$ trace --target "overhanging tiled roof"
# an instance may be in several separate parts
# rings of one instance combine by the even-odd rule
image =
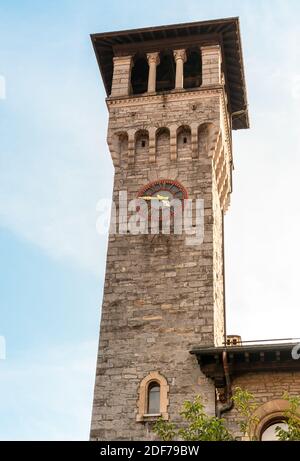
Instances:
[[[179,24],[128,30],[103,33],[91,35],[92,41],[107,94],[110,95],[113,70],[113,58],[117,51],[134,50],[142,47],[146,51],[152,51],[154,46],[159,49],[170,44],[184,46],[193,43],[219,43],[222,48],[224,67],[227,85],[227,89],[233,121],[233,129],[249,128],[247,100],[239,22],[239,18],[227,18],[223,19]]]

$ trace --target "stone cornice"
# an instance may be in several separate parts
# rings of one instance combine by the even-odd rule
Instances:
[[[225,91],[223,85],[212,85],[214,86],[194,89],[190,91],[188,90],[173,90],[168,92],[153,94],[131,95],[130,97],[126,96],[122,97],[110,97],[106,99],[107,106],[115,105],[124,106],[124,107],[139,104],[143,104],[151,102],[157,103],[157,102],[161,101],[163,102],[167,100],[189,100],[202,95],[210,96],[215,94],[216,95]]]
[[[224,89],[223,88],[222,96],[222,100],[221,104],[222,108],[222,113],[225,123],[225,128],[226,132],[224,133],[225,137],[225,142],[227,143],[230,157],[231,162],[232,160],[232,150],[231,131],[231,126],[230,128],[229,123],[228,116],[230,116],[230,115],[227,110],[226,105],[227,105],[226,98],[226,94]]]
[[[222,115],[225,122],[225,128],[226,132],[224,134],[225,141],[228,145],[230,158],[232,161],[232,154],[231,131],[228,120],[228,113],[226,107],[226,95],[224,85],[215,85],[211,87],[201,87],[191,90],[174,90],[162,93],[152,94],[133,95],[129,97],[125,96],[121,97],[112,97],[106,98],[107,108],[115,106],[122,107],[127,107],[152,103],[154,104],[160,102],[164,103],[173,100],[187,100],[192,101],[201,97],[202,96],[208,97],[213,95],[217,95],[221,96]]]

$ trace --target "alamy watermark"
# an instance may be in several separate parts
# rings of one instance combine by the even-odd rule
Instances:
[[[119,191],[117,203],[107,199],[100,199],[97,205],[97,211],[99,214],[96,225],[98,233],[103,234],[108,232],[113,235],[118,234],[130,234],[135,235],[142,234],[185,235],[185,241],[186,245],[202,245],[204,238],[204,199],[172,199],[168,196],[162,193],[152,197],[141,197],[128,201],[127,191]]]

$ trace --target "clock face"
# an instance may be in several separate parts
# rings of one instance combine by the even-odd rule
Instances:
[[[151,208],[152,215],[157,219],[161,219],[160,214],[160,210],[164,208],[171,208],[171,201],[174,199],[180,200],[182,201],[187,198],[187,192],[183,186],[179,182],[171,180],[158,180],[150,183],[145,186],[140,190],[138,194],[138,198],[141,198],[147,202],[149,212]],[[173,208],[170,212],[172,216],[174,213]]]

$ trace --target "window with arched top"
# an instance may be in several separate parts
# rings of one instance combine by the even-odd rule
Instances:
[[[161,127],[157,129],[156,134],[156,156],[157,164],[159,168],[163,166],[169,165],[170,155],[170,132],[169,128],[165,127]]]
[[[260,440],[263,441],[278,441],[277,427],[278,428],[287,430],[287,424],[284,420],[284,418],[277,418],[276,420],[272,420],[268,422],[262,430],[260,436]]]
[[[277,440],[276,428],[278,427],[286,429],[287,425],[286,420],[286,412],[289,408],[289,404],[287,400],[283,399],[276,399],[267,402],[261,405],[257,408],[253,414],[253,421],[250,426],[249,435],[250,440],[273,441]]]
[[[147,130],[141,129],[136,132],[135,137],[135,160],[137,163],[141,163],[148,162],[149,158],[148,159],[149,153],[149,134]]]
[[[210,123],[204,123],[199,126],[198,131],[198,149],[200,156],[203,156],[208,154],[209,144],[209,135],[210,131],[212,128],[212,124]]]
[[[138,406],[136,420],[139,422],[154,420],[161,418],[168,421],[168,412],[169,398],[168,400],[169,387],[166,379],[158,372],[151,372],[140,382],[137,405]]]
[[[191,130],[189,126],[182,126],[177,129],[177,156],[179,160],[185,159],[191,157],[192,154],[191,149]]]
[[[158,382],[154,381],[149,383],[148,388],[148,399],[147,410],[149,415],[150,415],[160,414],[160,385]]]

